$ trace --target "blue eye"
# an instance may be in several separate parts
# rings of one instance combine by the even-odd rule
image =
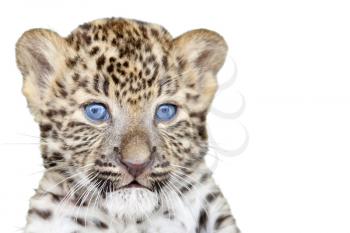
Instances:
[[[172,119],[176,114],[177,110],[177,106],[172,104],[163,104],[159,106],[158,107],[156,111],[156,118],[159,120],[164,121],[168,121]]]
[[[102,104],[98,103],[93,103],[86,105],[84,109],[86,117],[90,120],[93,121],[105,121],[109,119],[109,114],[106,107]]]

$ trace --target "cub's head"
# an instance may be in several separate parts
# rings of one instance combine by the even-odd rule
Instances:
[[[180,186],[182,174],[190,174],[202,161],[207,149],[206,115],[217,87],[216,76],[225,59],[227,47],[222,37],[214,32],[202,29],[190,31],[174,39],[165,29],[157,25],[127,19],[103,19],[82,25],[65,38],[52,31],[43,29],[35,29],[25,32],[18,42],[16,49],[18,66],[23,76],[23,91],[35,120],[39,123],[41,132],[41,148],[45,168],[61,172],[73,184],[80,183],[81,189],[97,190],[103,197],[124,198],[118,208],[124,208],[131,213],[134,208],[130,208],[135,201],[142,205],[145,212],[155,209],[162,192],[171,181],[173,186]]]

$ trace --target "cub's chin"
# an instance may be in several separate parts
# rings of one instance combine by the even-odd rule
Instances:
[[[149,190],[145,188],[133,187],[128,188],[123,188],[114,192],[107,194],[106,199],[106,207],[109,212],[116,216],[126,219],[141,219],[150,215],[153,211],[159,207],[159,199],[157,193]]]

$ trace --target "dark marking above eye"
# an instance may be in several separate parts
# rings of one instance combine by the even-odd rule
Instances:
[[[115,65],[111,64],[107,67],[107,72],[110,73],[112,73],[114,70],[114,66]]]
[[[121,82],[120,87],[122,89],[124,89],[125,85],[126,87],[126,82]],[[123,96],[126,95],[126,90],[123,91]],[[124,93],[125,93],[125,94],[124,95]]]
[[[89,82],[85,79],[80,81],[79,80],[78,86],[81,87],[86,88],[88,83]]]
[[[106,58],[104,57],[106,56],[102,55],[96,60],[97,69],[100,70],[101,70],[102,67],[105,63]]]
[[[99,93],[100,92],[99,87],[99,77],[100,76],[96,75],[94,77],[94,90]]]
[[[123,76],[126,74],[124,70],[118,69],[117,68],[117,72]]]
[[[117,90],[115,91],[115,95],[118,99],[120,95],[120,92]]]
[[[117,77],[117,75],[116,77],[113,73],[111,76],[113,81],[115,84],[116,85],[118,85],[120,81],[119,80]]]
[[[100,50],[99,47],[96,46],[92,48],[90,52],[90,54],[91,56],[96,55],[99,51]]]
[[[103,91],[106,96],[110,95],[109,94],[109,82],[106,78],[103,84]]]
[[[197,101],[199,99],[200,95],[198,94],[192,95],[194,94],[186,93],[186,99],[190,101],[190,100]]]

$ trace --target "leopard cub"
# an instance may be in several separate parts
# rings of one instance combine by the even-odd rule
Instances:
[[[208,141],[206,127],[206,116],[217,88],[216,75],[226,58],[227,46],[223,38],[215,32],[204,29],[192,30],[174,38],[161,26],[130,19],[98,19],[81,25],[67,37],[62,37],[53,31],[44,29],[33,29],[24,33],[16,45],[17,64],[23,76],[23,89],[29,108],[40,127],[40,149],[46,170],[31,201],[24,233],[137,233],[205,233],[234,233],[238,231],[226,200],[214,182],[210,171],[205,164],[204,157],[208,149]]]

